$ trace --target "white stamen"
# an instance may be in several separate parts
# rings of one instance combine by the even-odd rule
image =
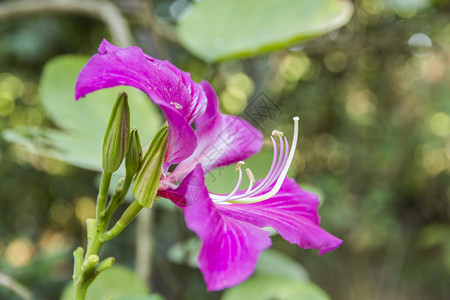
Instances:
[[[247,178],[248,176],[250,183],[249,181],[249,185],[245,193],[246,194],[251,191],[251,190],[253,186],[256,181],[254,176],[252,172],[248,167],[246,170]]]
[[[239,174],[238,181],[235,187],[231,193],[224,198],[220,199],[216,199],[215,202],[218,203],[226,201],[230,199],[238,190],[241,184],[242,180],[242,171],[240,167],[240,166],[245,163],[243,161],[239,161],[236,166],[236,171],[239,171]],[[214,195],[210,194],[211,198],[216,195]],[[217,194],[216,196],[218,196]]]
[[[256,182],[255,178],[251,170],[252,169],[247,168],[246,171],[246,173],[250,181],[254,183],[255,182]]]
[[[287,140],[285,137],[284,139],[280,136],[279,135],[280,149],[278,159],[275,169],[266,177],[262,184],[261,184],[256,188],[248,195],[246,196],[251,196],[261,191],[263,191],[272,184],[273,184],[280,175],[284,165],[285,165],[288,157],[288,147]]]
[[[298,124],[299,118],[294,116],[294,132],[293,139],[290,150],[288,150],[288,143],[286,139],[281,138],[283,134],[281,131],[275,130],[271,134],[275,136],[279,136],[280,140],[280,154],[275,165],[275,163],[277,150],[275,141],[272,139],[274,147],[274,159],[267,178],[252,190],[253,186],[256,181],[250,169],[245,169],[250,182],[249,186],[245,192],[234,197],[240,185],[242,177],[242,172],[240,168],[244,162],[238,162],[236,166],[236,170],[239,170],[239,177],[237,185],[231,193],[227,195],[222,195],[210,194],[211,198],[215,203],[219,203],[227,201],[227,203],[254,203],[269,199],[275,195],[280,189],[283,183],[293,159],[298,139]],[[252,195],[257,194],[275,182],[275,184],[271,190],[264,194],[253,196]],[[283,145],[286,145],[284,152],[283,150]]]
[[[284,133],[278,130],[273,130],[272,132],[272,136],[278,136],[282,137],[284,134]]]

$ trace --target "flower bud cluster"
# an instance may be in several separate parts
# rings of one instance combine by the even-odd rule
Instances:
[[[168,134],[169,130],[167,125],[163,126],[155,136],[145,154],[143,153],[137,128],[133,128],[130,133],[130,113],[128,103],[127,94],[123,91],[119,95],[114,105],[105,135],[103,146],[103,159],[102,164],[104,172],[113,173],[118,170],[124,159],[125,163],[126,176],[130,178],[134,177],[133,194],[141,205],[147,207],[151,207],[157,192],[161,175],[161,169],[164,161],[167,148]]]

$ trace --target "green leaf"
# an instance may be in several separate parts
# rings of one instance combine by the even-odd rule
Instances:
[[[32,153],[54,158],[79,167],[87,169],[101,171],[101,143],[96,143],[96,140],[85,136],[79,133],[68,133],[58,130],[45,128],[27,127],[17,127],[17,128],[3,131],[3,136],[6,141],[24,146],[26,150]]]
[[[353,11],[353,6],[350,1],[340,0],[268,0],[264,1],[252,0],[202,0],[194,3],[193,11],[178,23],[178,35],[182,44],[195,55],[209,62],[239,57],[246,57],[291,46],[341,27],[349,21]]]
[[[140,297],[136,297],[130,296],[114,298],[114,300],[164,300],[164,299],[161,295],[157,294],[153,294],[149,296]]]
[[[167,253],[167,255],[170,261],[180,264],[185,264],[193,268],[197,268],[198,266],[197,260],[198,254],[201,244],[200,240],[196,237],[191,237],[183,241],[177,243],[170,247]]]
[[[98,276],[89,287],[86,296],[86,300],[121,299],[126,299],[147,300],[153,299],[157,300],[159,298],[149,298],[149,290],[146,284],[141,281],[131,269],[123,266],[115,265],[110,268],[102,272]],[[69,282],[64,289],[60,300],[73,300],[73,283]]]
[[[28,150],[38,154],[55,158],[79,167],[92,170],[101,171],[102,145],[105,132],[113,105],[120,91],[124,91],[128,94],[131,117],[131,127],[136,126],[139,131],[142,144],[146,146],[163,123],[156,108],[145,93],[130,87],[117,87],[98,91],[90,94],[78,101],[74,101],[74,91],[76,79],[82,67],[86,64],[88,57],[70,55],[55,58],[49,61],[44,68],[40,84],[42,104],[47,114],[60,129],[22,127],[4,132],[4,138],[8,141],[24,145]]]
[[[255,274],[262,275],[282,277],[285,277],[289,279],[296,279],[300,281],[308,280],[308,274],[304,268],[301,265],[291,258],[280,252],[275,250],[269,249],[261,253],[255,272]]]
[[[237,300],[241,299],[252,300],[271,300],[275,299],[292,300],[304,299],[311,300],[328,300],[330,299],[325,292],[313,283],[290,278],[269,276],[256,275],[239,285],[225,291],[221,300]]]
[[[301,265],[291,258],[280,252],[275,250],[269,249],[261,253],[257,266],[255,270],[255,274],[260,275],[276,277],[285,277],[288,279],[295,279],[299,281],[308,281],[308,274],[304,268]],[[170,261],[180,264],[185,264],[196,269],[198,267],[197,258],[201,243],[199,239],[194,236],[175,244],[169,248],[167,255]]]

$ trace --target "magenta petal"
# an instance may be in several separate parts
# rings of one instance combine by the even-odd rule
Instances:
[[[165,161],[171,163],[178,163],[188,157],[194,152],[197,145],[196,140],[195,134],[191,127],[188,123],[183,120],[182,116],[167,107],[161,106],[161,108],[165,115],[166,115],[169,127],[169,134],[166,157]],[[164,174],[167,173],[168,168],[170,164],[164,164],[165,171]]]
[[[81,71],[76,84],[75,95],[77,99],[96,90],[122,85],[133,86],[147,93],[151,100],[162,108],[172,128],[170,134],[172,142],[177,139],[177,143],[173,142],[171,146],[176,148],[169,148],[168,162],[177,163],[191,154],[196,144],[193,131],[189,125],[205,111],[207,103],[206,97],[200,84],[193,81],[189,74],[178,69],[167,61],[161,61],[144,54],[140,48],[136,47],[121,48],[113,45],[104,40],[99,47],[99,53],[93,56]]]
[[[185,210],[185,216],[188,227],[195,232],[199,236],[203,243],[199,255],[199,267],[203,275],[209,291],[219,290],[237,285],[247,279],[254,272],[260,253],[271,245],[271,241],[269,237],[269,232],[258,228],[250,224],[222,216],[213,206],[201,205],[203,206],[187,207]],[[208,212],[210,219],[206,221],[199,220],[199,214],[203,211]],[[209,229],[208,226],[215,226]]]
[[[213,88],[210,83],[206,81],[203,81],[200,83],[203,89],[206,96],[207,101],[207,105],[204,114],[197,119],[195,123],[197,127],[200,127],[206,122],[217,115],[220,114],[219,105],[219,101],[215,92]]]
[[[183,116],[186,121],[190,123],[200,116],[206,108],[207,102],[201,85],[195,82],[191,79],[189,74],[178,69],[169,62],[155,59],[148,55],[144,54],[139,47],[120,48],[111,44],[104,39],[99,47],[99,54],[94,55],[80,73],[76,85],[75,95],[77,99],[87,94],[97,90],[122,85],[127,85],[135,87],[143,91],[148,94],[152,101],[159,105],[163,105],[173,109]]]
[[[184,211],[187,226],[197,234],[202,241],[202,245],[199,255],[199,267],[203,275],[209,291],[219,290],[239,284],[250,276],[254,271],[260,253],[272,244],[268,232],[248,223],[240,221],[222,214],[213,203],[204,184],[204,176],[201,166],[197,165],[193,172],[188,175],[178,188],[172,193],[164,191],[165,195],[173,198],[185,196]]]
[[[197,128],[195,132],[198,144],[192,156],[180,163],[171,175],[173,177],[177,177],[179,181],[194,168],[199,162],[202,166],[204,171],[207,172],[214,168],[231,164],[244,160],[261,150],[263,136],[257,129],[244,120],[236,116],[221,114],[218,109],[218,99],[211,85],[207,82],[203,80],[202,85],[208,99],[208,105],[205,112],[195,123]]]
[[[319,202],[316,195],[301,189],[293,179],[286,179],[277,195],[267,200],[256,203],[250,204],[217,205],[217,208],[221,214],[239,220],[250,223],[259,227],[273,227],[283,238],[291,243],[299,245],[302,249],[319,249],[320,255],[330,251],[340,246],[342,241],[324,230],[319,225],[320,219],[317,212]]]

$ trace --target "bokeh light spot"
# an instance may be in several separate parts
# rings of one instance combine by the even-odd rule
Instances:
[[[69,223],[73,213],[73,210],[71,206],[61,202],[57,202],[51,206],[48,216],[51,224],[56,227],[65,227]]]
[[[170,13],[173,18],[179,21],[184,18],[191,14],[193,10],[193,6],[192,5],[189,1],[183,0],[175,0],[170,7]]]
[[[328,163],[328,167],[333,173],[340,174],[344,173],[348,170],[350,163],[350,159],[349,155],[344,152],[340,151],[334,151],[328,156],[327,165]]]
[[[68,236],[65,232],[57,231],[50,229],[46,229],[40,238],[38,242],[38,246],[43,252],[50,253],[64,253],[70,251],[73,247],[73,242]]]
[[[351,117],[362,117],[374,111],[376,107],[376,97],[374,93],[368,90],[362,90],[360,91],[356,91],[349,94],[347,98],[346,104],[346,108],[347,114]]]
[[[433,149],[431,150],[426,152],[423,157],[422,164],[426,171],[432,175],[436,175],[446,169],[447,161],[445,154],[439,149]]]
[[[346,68],[347,64],[347,58],[346,54],[342,51],[337,51],[327,54],[324,58],[324,63],[327,69],[332,72],[337,73],[342,71]]]
[[[15,100],[13,94],[6,90],[2,91],[0,91],[0,116],[6,116],[10,115],[14,112],[15,108]]]
[[[434,84],[434,83],[438,83],[442,80],[445,73],[446,65],[445,59],[441,57],[434,55],[430,55],[422,60],[420,67],[422,77],[426,82]]]
[[[244,73],[240,72],[238,72],[227,77],[226,81],[227,87],[239,88],[241,90],[248,96],[250,96],[254,91],[254,84],[252,80],[249,76]]]
[[[424,33],[415,33],[409,38],[408,43],[411,52],[414,56],[419,57],[424,57],[428,55],[431,49],[432,45],[432,41],[430,37]]]
[[[310,61],[305,55],[301,54],[287,54],[281,62],[279,69],[280,74],[287,80],[292,82],[296,82],[302,78],[307,72],[310,66]]]
[[[444,137],[450,134],[450,117],[446,114],[442,112],[436,112],[438,113],[433,114],[429,120],[428,123],[429,128],[431,132],[435,135],[439,136]]]
[[[81,197],[75,200],[75,214],[79,221],[83,224],[84,224],[86,219],[95,217],[95,211],[96,207],[95,202],[92,198],[86,197]]]
[[[364,69],[368,71],[373,71],[377,69],[381,64],[381,56],[379,52],[376,48],[371,47],[367,47],[360,51],[358,57],[358,62],[360,66]]]
[[[28,264],[31,260],[33,256],[34,252],[34,247],[30,240],[22,237],[23,238],[18,238],[13,241],[6,247],[5,254],[6,260],[13,266],[18,267],[22,267]]]

